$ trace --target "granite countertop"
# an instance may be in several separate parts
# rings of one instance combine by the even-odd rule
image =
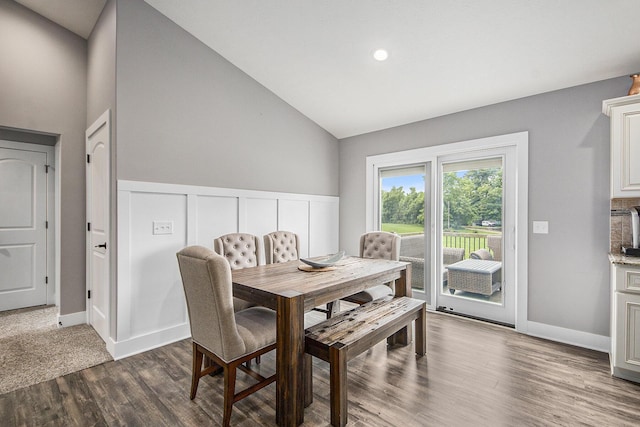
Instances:
[[[609,253],[609,258],[610,262],[614,264],[618,264],[634,266],[640,266],[640,257],[632,256],[627,256],[623,254],[617,254]]]

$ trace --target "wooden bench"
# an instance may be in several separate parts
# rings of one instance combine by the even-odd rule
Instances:
[[[426,302],[408,297],[400,297],[386,300],[376,300],[339,314],[305,330],[305,352],[330,363],[330,390],[331,422],[332,426],[344,426],[347,421],[347,362],[374,345],[402,329],[415,320],[415,351],[420,357],[426,353]],[[307,355],[306,366],[306,403],[311,403],[311,358]]]

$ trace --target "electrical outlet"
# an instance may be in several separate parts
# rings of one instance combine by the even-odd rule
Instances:
[[[173,222],[171,221],[153,221],[153,234],[156,235],[162,235],[173,234]]]
[[[549,226],[548,221],[533,221],[533,233],[536,234],[548,234],[549,232]]]

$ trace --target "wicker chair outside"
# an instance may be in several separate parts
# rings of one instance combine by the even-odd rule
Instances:
[[[418,234],[420,235],[402,236],[399,261],[410,262],[412,265],[412,275],[411,286],[415,289],[424,289],[424,265],[425,261],[424,252],[425,249],[424,234]],[[465,253],[465,248],[450,248],[446,247],[442,249],[443,263],[443,281],[447,281],[447,273],[446,266],[455,263],[464,259]]]
[[[487,247],[491,252],[494,260],[498,261],[502,261],[502,249],[501,251],[502,243],[502,235],[494,235],[492,236],[487,236]]]
[[[418,235],[404,236],[401,238],[400,253],[399,261],[408,262],[412,263],[411,276],[411,287],[415,289],[424,289],[424,234],[420,234]]]

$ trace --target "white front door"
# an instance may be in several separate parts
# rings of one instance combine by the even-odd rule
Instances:
[[[110,247],[109,236],[110,214],[109,191],[109,163],[110,129],[109,110],[86,131],[87,171],[87,226],[88,232],[87,247],[88,306],[89,322],[106,343],[109,336],[109,253]]]
[[[47,298],[47,176],[46,172],[47,156],[45,152],[28,151],[16,149],[0,148],[0,311],[47,304]]]

